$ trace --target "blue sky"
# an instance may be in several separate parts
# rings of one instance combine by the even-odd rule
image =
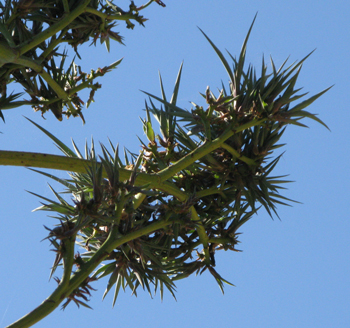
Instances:
[[[298,85],[313,95],[334,84],[333,88],[311,106],[308,110],[316,114],[330,127],[331,132],[313,121],[304,121],[310,128],[289,127],[282,141],[286,143],[285,152],[276,169],[276,174],[290,174],[290,179],[296,182],[289,185],[284,195],[303,203],[277,209],[282,221],[272,219],[263,211],[241,228],[240,245],[241,253],[223,252],[217,255],[217,270],[237,287],[226,287],[224,296],[209,273],[177,282],[177,302],[167,293],[162,303],[157,294],[152,300],[147,293],[140,291],[137,299],[128,292],[119,295],[116,306],[112,309],[112,296],[101,301],[107,280],[92,285],[96,289],[89,304],[95,310],[78,309],[72,304],[64,312],[58,309],[36,326],[53,328],[81,326],[136,327],[267,327],[350,327],[350,261],[348,198],[350,152],[348,132],[349,110],[349,78],[350,24],[348,18],[349,6],[346,1],[311,0],[307,1],[233,1],[165,0],[166,9],[155,4],[142,12],[149,20],[144,28],[136,26],[133,31],[126,30],[123,23],[118,27],[125,39],[126,47],[113,43],[109,55],[104,46],[86,47],[81,52],[84,61],[80,63],[85,71],[107,65],[124,56],[123,64],[100,80],[103,86],[96,94],[94,103],[84,113],[87,123],[83,126],[79,118],[59,122],[49,112],[44,120],[28,107],[12,110],[5,113],[6,124],[0,123],[2,149],[43,152],[60,154],[52,142],[22,116],[28,116],[68,144],[71,138],[81,147],[93,136],[95,140],[108,144],[108,139],[138,153],[139,143],[136,135],[142,137],[143,133],[139,116],[144,117],[144,96],[140,89],[160,96],[158,69],[161,73],[166,90],[170,96],[180,63],[184,62],[178,105],[190,109],[189,101],[202,102],[198,92],[204,92],[208,84],[214,90],[227,80],[225,71],[209,44],[196,27],[201,28],[221,50],[227,49],[234,55],[239,53],[242,42],[257,11],[258,15],[248,45],[247,60],[260,69],[262,54],[267,60],[271,54],[277,66],[290,56],[290,63],[301,59],[312,50],[317,49],[303,66]],[[47,235],[43,225],[49,226],[55,223],[42,212],[30,212],[40,205],[39,200],[24,190],[29,190],[51,198],[51,193],[44,177],[23,168],[1,167],[2,183],[0,206],[2,235],[0,240],[1,270],[0,327],[8,325],[40,304],[55,289],[56,283],[48,279],[54,256],[47,241],[39,242]],[[128,5],[128,1],[114,1],[121,7]],[[65,172],[56,172],[57,176],[66,177]]]

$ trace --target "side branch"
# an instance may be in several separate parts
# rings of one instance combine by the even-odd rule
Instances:
[[[34,167],[38,168],[62,170],[64,171],[82,173],[86,173],[86,169],[91,165],[91,161],[85,159],[40,153],[12,151],[0,151],[0,165],[7,166],[11,166]],[[156,174],[148,174],[139,172],[136,177],[135,184],[139,186],[148,185],[152,188],[158,189],[168,193],[174,196],[184,202],[188,197],[186,193],[182,191],[173,184],[165,181],[163,183]],[[119,167],[119,173],[120,179],[124,181],[129,179],[133,171]],[[106,172],[103,172],[103,176],[107,177]]]
[[[127,242],[165,227],[172,224],[175,222],[170,220],[168,221],[162,221],[156,222],[146,227],[124,236],[117,233],[117,229],[113,229],[105,242],[97,252],[86,262],[81,270],[76,272],[70,279],[69,285],[65,284],[65,288],[60,288],[61,284],[57,288],[44,302],[35,309],[14,323],[8,326],[7,328],[28,328],[41,320],[57,308],[64,298],[69,295],[82,284],[104,259],[117,247]]]
[[[224,132],[220,137],[210,142],[205,143],[182,158],[171,166],[159,172],[157,175],[161,177],[161,181],[164,181],[174,176],[178,172],[186,168],[201,158],[218,148],[222,146],[224,142],[236,133],[240,132],[246,129],[262,124],[266,119],[260,120],[253,120],[234,129],[229,129]]]
[[[91,163],[91,161],[85,159],[40,153],[12,151],[0,151],[0,165],[20,166],[25,167],[31,167],[60,170],[81,173],[85,173],[87,168]],[[138,185],[150,183],[156,185],[158,180],[157,176],[151,176],[144,173],[139,173],[137,179]],[[119,170],[120,177],[123,181],[129,179],[132,172],[133,171],[121,168]]]
[[[55,24],[38,34],[31,39],[25,42],[18,46],[19,51],[19,55],[23,55],[30,50],[62,30],[68,25],[76,18],[83,13],[90,2],[90,0],[83,0],[73,11],[62,18]]]

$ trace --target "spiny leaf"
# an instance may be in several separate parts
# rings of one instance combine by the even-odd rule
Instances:
[[[65,154],[69,157],[78,157],[72,150],[57,138],[48,131],[33,121],[26,117],[24,117],[28,120],[42,131],[50,138],[54,141],[59,149]]]
[[[182,70],[183,66],[183,61],[180,66],[180,67],[176,80],[172,97],[170,101],[171,104],[176,105],[179,89],[181,77]]]
[[[316,117],[315,115],[308,112],[302,110],[310,105],[317,99],[321,96],[331,88],[334,86],[332,86],[328,88],[311,97],[308,99],[297,105],[288,111],[289,116],[292,117],[307,117],[312,119],[316,121],[324,126],[329,130],[328,126],[321,120]]]
[[[225,58],[222,53],[210,39],[199,27],[198,28],[209,42],[210,44],[213,48],[220,59],[226,70],[230,78],[232,84],[234,84],[234,74],[231,69],[230,66]]]

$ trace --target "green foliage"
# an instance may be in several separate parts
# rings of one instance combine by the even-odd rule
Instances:
[[[139,155],[125,151],[123,160],[119,154],[119,147],[110,142],[110,149],[101,144],[101,155],[97,154],[93,139],[89,148],[86,143],[84,155],[74,143],[71,149],[48,131],[32,122],[54,141],[65,156],[46,155],[42,162],[30,154],[21,154],[20,160],[9,152],[0,152],[0,163],[62,169],[70,172],[67,180],[36,170],[66,187],[63,192],[56,192],[51,185],[56,201],[38,195],[44,202],[38,209],[48,211],[59,223],[53,228],[46,228],[49,232],[47,237],[56,255],[51,272],[52,277],[59,265],[63,267],[63,279],[55,278],[59,285],[45,303],[10,327],[25,327],[54,310],[66,298],[63,309],[72,301],[79,305],[87,306],[92,281],[108,277],[107,285],[103,298],[114,289],[113,305],[120,291],[129,288],[135,296],[140,287],[152,296],[159,289],[162,298],[165,287],[175,298],[175,281],[208,270],[223,291],[224,284],[232,285],[215,270],[215,255],[221,250],[237,252],[239,228],[261,209],[265,209],[271,217],[277,214],[277,205],[289,205],[291,200],[280,194],[288,180],[283,176],[274,176],[272,173],[281,156],[273,153],[282,146],[280,140],[288,124],[304,127],[300,120],[307,117],[327,126],[318,118],[304,109],[329,89],[327,89],[295,105],[293,103],[303,97],[295,87],[301,67],[307,57],[287,67],[285,61],[278,70],[271,59],[272,73],[268,72],[263,58],[259,79],[252,65],[245,66],[247,42],[253,26],[253,20],[238,59],[229,54],[231,65],[207,35],[203,33],[223,64],[229,76],[229,83],[216,94],[208,87],[202,95],[205,106],[193,103],[191,111],[178,107],[177,102],[182,70],[181,64],[170,102],[166,98],[161,77],[161,98],[146,92],[149,98],[145,105],[146,118],[141,120],[148,142],[143,142]],[[160,135],[156,133],[151,114],[160,125]],[[120,10],[107,1],[110,10]],[[71,65],[66,74],[72,74],[75,65]],[[83,253],[74,251],[75,243]],[[67,201],[66,193],[71,200]]]
[[[111,39],[123,45],[123,38],[115,29],[118,21],[125,21],[127,29],[133,29],[135,25],[132,20],[143,26],[146,20],[139,12],[155,0],[150,0],[147,4],[137,7],[132,0],[128,11],[123,10],[109,1],[91,0],[78,1],[58,0],[41,1],[26,0],[16,1],[6,0],[0,2],[0,117],[4,119],[2,110],[9,109],[24,105],[30,105],[35,111],[39,111],[42,115],[50,110],[60,122],[64,113],[67,117],[74,116],[80,116],[84,122],[82,111],[84,102],[79,96],[79,92],[84,89],[90,89],[90,94],[85,106],[90,106],[97,89],[101,88],[101,84],[94,80],[117,67],[121,60],[105,67],[92,70],[89,74],[82,71],[81,67],[77,65],[73,59],[67,69],[65,63],[67,56],[67,51],[61,49],[62,45],[70,45],[80,59],[78,48],[86,42],[96,45],[97,41],[103,42],[109,52]],[[7,87],[13,82],[22,86],[24,92],[8,94]],[[17,101],[24,93],[29,96],[30,100]],[[154,1],[161,5],[166,6],[160,1]]]
[[[58,241],[72,235],[77,235],[79,246],[87,251],[81,255],[76,255],[75,263],[79,270],[83,270],[85,263],[91,261],[116,228],[116,239],[145,230],[150,231],[115,247],[104,260],[103,264],[92,275],[90,279],[94,280],[109,276],[105,296],[114,287],[113,305],[120,290],[129,287],[136,296],[138,287],[145,289],[152,295],[151,284],[156,291],[159,285],[162,295],[164,286],[174,295],[174,281],[187,277],[193,273],[201,273],[208,269],[223,291],[223,283],[228,283],[214,269],[216,252],[223,249],[237,251],[238,229],[262,207],[272,216],[279,204],[287,205],[289,200],[279,193],[287,181],[284,176],[276,177],[271,174],[280,157],[272,158],[273,151],[282,146],[278,143],[288,123],[305,126],[298,121],[306,116],[319,121],[314,115],[302,110],[305,104],[309,104],[321,95],[324,91],[291,108],[289,104],[301,97],[294,88],[303,60],[284,69],[285,62],[277,71],[272,60],[273,73],[269,74],[263,61],[262,76],[257,79],[255,70],[249,65],[247,70],[243,70],[248,34],[238,60],[230,56],[234,64],[232,68],[210,39],[205,35],[223,63],[230,78],[230,85],[221,89],[217,97],[208,87],[203,97],[207,104],[207,108],[194,104],[190,112],[176,106],[182,68],[181,64],[170,103],[166,100],[161,79],[162,98],[148,94],[151,98],[145,105],[147,119],[141,119],[149,144],[144,144],[139,156],[132,154],[123,161],[119,156],[118,147],[112,147],[111,152],[101,143],[102,155],[97,157],[93,140],[90,149],[86,145],[84,158],[90,163],[86,173],[70,172],[70,179],[64,180],[49,176],[64,185],[73,198],[73,204],[68,204],[55,190],[56,201],[47,201],[38,209],[53,211],[60,222],[57,228],[50,230],[49,238],[58,255],[62,247]],[[136,176],[140,174],[156,175],[169,184],[164,186],[137,183]],[[75,153],[47,131],[40,128],[54,140],[66,156],[83,158],[82,154],[73,142]],[[160,126],[161,135],[155,135],[150,113],[154,115]],[[129,179],[120,179],[119,169],[130,170]],[[156,223],[164,225],[160,230],[146,230]],[[53,267],[54,272],[60,262],[56,257]],[[152,98],[160,102],[160,109],[153,103]],[[203,148],[211,144],[215,144],[210,151]],[[194,157],[188,163],[182,164],[184,159]],[[192,156],[199,152],[199,156]]]

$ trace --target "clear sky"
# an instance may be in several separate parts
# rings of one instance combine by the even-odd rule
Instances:
[[[227,80],[226,72],[210,46],[196,27],[201,28],[221,50],[227,49],[233,54],[238,54],[245,36],[256,12],[258,16],[249,41],[247,59],[260,69],[262,54],[268,60],[270,54],[278,66],[290,55],[290,64],[317,48],[316,52],[305,62],[297,85],[314,94],[334,84],[333,88],[311,106],[308,110],[316,114],[330,127],[331,132],[311,120],[304,121],[310,128],[289,127],[282,141],[288,143],[275,175],[288,174],[293,181],[284,195],[304,203],[278,209],[281,220],[272,220],[263,210],[241,229],[240,244],[241,253],[219,252],[216,259],[218,271],[237,287],[227,286],[223,296],[211,275],[207,273],[177,283],[177,303],[167,292],[162,303],[158,294],[152,299],[140,290],[137,299],[128,292],[120,294],[116,306],[112,309],[112,294],[101,301],[107,280],[92,285],[96,290],[89,304],[94,310],[78,308],[72,303],[64,312],[58,309],[35,326],[56,328],[67,327],[178,327],[299,327],[350,327],[350,259],[348,197],[350,153],[348,130],[350,118],[349,99],[350,6],[347,1],[305,0],[228,1],[220,0],[165,0],[166,9],[154,4],[142,13],[147,17],[146,28],[136,26],[132,32],[122,24],[118,28],[125,39],[126,47],[113,43],[109,55],[104,46],[88,47],[81,51],[84,71],[107,65],[120,58],[125,57],[118,69],[99,80],[104,87],[95,94],[96,102],[83,112],[86,119],[84,127],[79,118],[58,122],[50,112],[43,118],[28,107],[5,112],[6,125],[0,122],[1,149],[59,153],[53,143],[21,115],[28,116],[68,144],[71,138],[81,147],[93,136],[95,140],[107,144],[109,139],[138,153],[140,143],[135,135],[143,136],[143,131],[139,116],[144,117],[144,96],[139,89],[159,95],[158,70],[162,73],[164,85],[170,96],[179,66],[185,61],[178,105],[190,109],[189,101],[200,102],[199,92],[204,92],[208,84],[214,90]],[[0,202],[1,223],[0,328],[8,325],[40,304],[55,288],[57,282],[47,280],[54,257],[48,241],[39,242],[48,234],[43,225],[52,226],[55,222],[43,212],[30,212],[40,205],[39,200],[25,189],[53,199],[44,177],[24,168],[1,167],[2,187]],[[128,1],[114,1],[117,5],[127,7]],[[53,172],[62,177],[67,177],[65,172]]]

